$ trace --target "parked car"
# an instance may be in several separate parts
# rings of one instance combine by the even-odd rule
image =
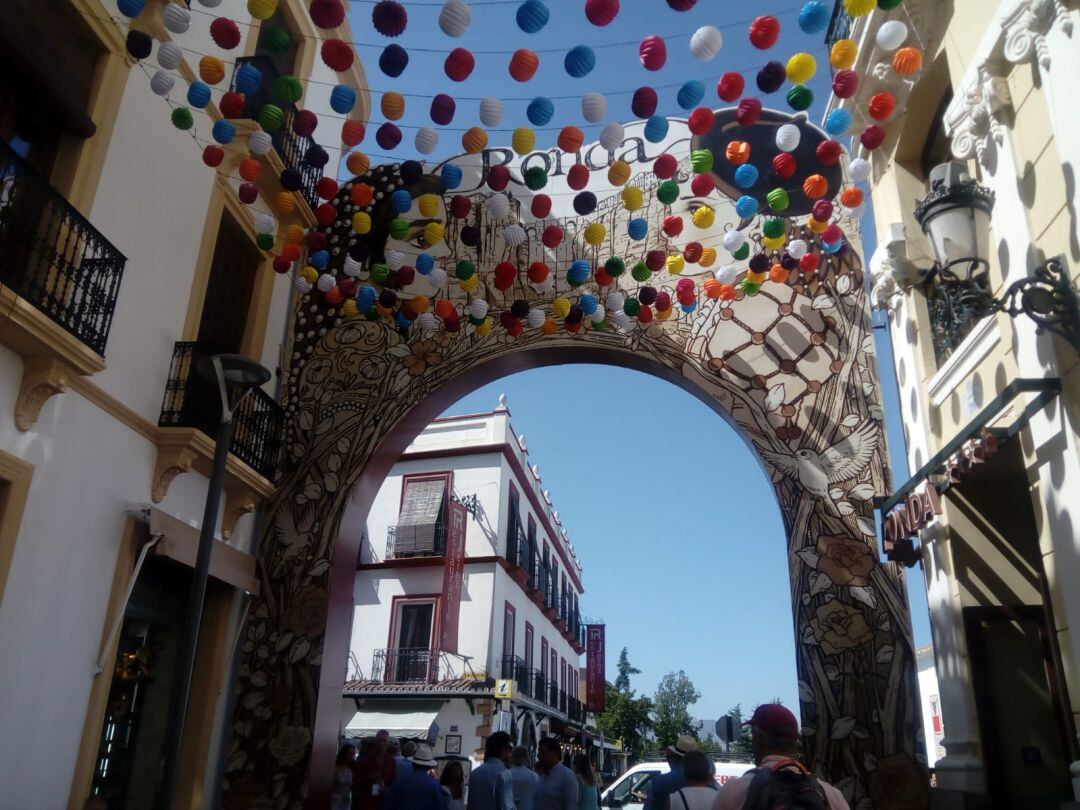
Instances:
[[[670,766],[665,762],[646,762],[630,768],[623,774],[601,795],[601,807],[630,808],[639,808],[644,806],[650,780],[656,776],[670,771]],[[722,786],[730,779],[742,775],[754,766],[750,761],[714,760],[716,768],[715,778],[718,786]]]

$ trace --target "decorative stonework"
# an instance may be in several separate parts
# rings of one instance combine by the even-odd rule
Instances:
[[[1012,101],[1007,80],[997,74],[990,63],[983,63],[977,69],[974,75],[949,104],[944,115],[945,132],[951,139],[952,154],[961,161],[976,157],[982,165],[987,166],[986,153],[991,140],[998,146],[1003,145],[1007,127],[1007,116],[1012,112]]]
[[[69,369],[58,360],[45,357],[35,357],[24,359],[24,369],[14,413],[14,421],[18,431],[29,431],[35,424],[45,403],[53,396],[64,392],[70,383],[71,375]]]
[[[1016,0],[1012,9],[1002,17],[1001,23],[1004,39],[1004,56],[1011,63],[1022,63],[1036,60],[1043,71],[1051,68],[1051,57],[1047,37],[1055,23],[1065,35],[1071,38],[1073,29],[1072,18],[1064,0]]]
[[[242,487],[226,488],[221,520],[221,535],[224,540],[229,540],[238,521],[245,515],[253,512],[257,506],[258,500],[252,490]]]
[[[191,471],[198,453],[188,447],[173,445],[158,446],[151,488],[151,498],[154,503],[160,503],[166,496],[173,480],[179,475]]]
[[[906,291],[921,280],[919,269],[907,256],[907,244],[904,226],[898,222],[889,225],[890,239],[880,242],[869,262],[871,278],[871,302],[874,309],[883,310],[894,310]]]

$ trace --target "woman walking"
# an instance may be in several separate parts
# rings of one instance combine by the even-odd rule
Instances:
[[[335,763],[331,810],[351,810],[352,771],[356,756],[356,748],[350,744],[343,744],[339,751]]]
[[[461,762],[452,759],[444,768],[440,779],[440,783],[446,798],[446,804],[447,810],[464,810],[464,774]]]
[[[578,810],[600,810],[599,803],[599,787],[588,756],[580,753],[574,759],[574,769],[578,784]]]

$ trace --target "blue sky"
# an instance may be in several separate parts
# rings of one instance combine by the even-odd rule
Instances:
[[[693,713],[714,718],[737,702],[749,706],[778,697],[796,706],[794,646],[783,529],[768,481],[745,444],[721,418],[687,393],[663,381],[622,369],[584,365],[552,367],[518,374],[484,387],[449,408],[448,413],[488,410],[506,392],[517,432],[524,433],[584,563],[586,591],[582,611],[608,622],[609,673],[623,645],[641,670],[634,686],[651,694],[663,673],[684,668],[704,694]],[[410,52],[409,66],[397,80],[382,75],[376,62],[387,41],[370,26],[371,0],[351,0],[351,20],[372,92],[372,119],[362,147],[376,163],[416,157],[413,142],[417,126],[427,124],[431,96],[446,92],[458,100],[454,121],[440,130],[440,145],[428,160],[439,160],[460,152],[461,131],[478,123],[479,97],[500,96],[506,111],[500,131],[490,131],[489,146],[508,146],[512,128],[524,124],[527,101],[537,95],[553,97],[557,113],[547,128],[537,130],[536,149],[551,148],[561,126],[578,125],[592,141],[603,124],[587,127],[581,115],[579,95],[592,91],[606,94],[609,120],[631,121],[631,93],[641,85],[653,86],[660,95],[659,113],[685,118],[675,99],[679,86],[688,79],[700,79],[706,86],[705,104],[721,106],[715,92],[718,77],[731,69],[745,74],[749,94],[757,94],[753,77],[764,62],[806,50],[819,60],[810,119],[819,121],[830,86],[824,34],[805,35],[796,24],[800,2],[753,3],[755,13],[773,13],[783,24],[779,44],[765,53],[748,45],[749,4],[703,0],[688,12],[676,13],[662,0],[625,0],[615,22],[601,29],[586,22],[583,0],[550,0],[551,19],[543,31],[528,36],[515,26],[516,0],[475,0],[469,33],[454,40],[442,34],[437,24],[441,1],[408,2],[409,28],[396,41]],[[907,477],[890,355],[881,331],[877,332],[896,483]],[[381,93],[393,89],[406,97],[402,145],[386,154],[374,143]],[[721,27],[725,43],[715,60],[700,63],[688,53],[690,34],[705,23]],[[541,66],[533,81],[520,85],[506,73],[511,51],[522,46],[540,52]],[[598,65],[588,77],[573,80],[563,70],[564,51],[581,43],[595,48]],[[637,43],[649,33],[666,37],[668,60],[662,71],[648,72],[638,62]],[[446,53],[457,46],[473,50],[477,64],[468,81],[454,84],[442,71]],[[917,644],[930,642],[921,572],[916,568],[909,577]],[[785,110],[784,89],[763,99],[766,105]]]

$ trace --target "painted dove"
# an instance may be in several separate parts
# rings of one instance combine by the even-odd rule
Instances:
[[[822,452],[809,449],[800,449],[793,454],[762,449],[758,451],[772,465],[784,474],[797,480],[806,489],[819,497],[832,501],[829,492],[830,487],[860,475],[869,463],[877,448],[877,427],[868,420],[846,437]]]

